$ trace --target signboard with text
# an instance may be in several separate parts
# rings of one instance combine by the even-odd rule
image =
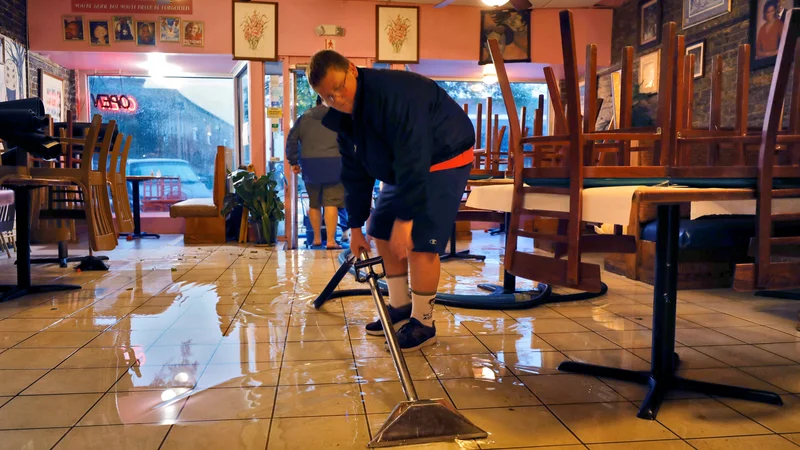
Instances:
[[[73,12],[100,12],[120,14],[126,13],[159,14],[193,14],[193,0],[71,0]]]

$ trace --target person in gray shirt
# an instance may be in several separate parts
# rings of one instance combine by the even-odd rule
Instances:
[[[341,167],[341,158],[337,141],[337,133],[323,126],[321,121],[330,108],[322,104],[322,98],[317,96],[316,106],[306,111],[296,122],[292,128],[287,139],[286,156],[295,174],[301,173],[309,196],[309,217],[314,233],[314,246],[320,246],[322,242],[321,230],[323,209],[327,235],[327,249],[340,248],[335,239],[338,220],[338,208],[344,208],[344,188],[340,181]]]

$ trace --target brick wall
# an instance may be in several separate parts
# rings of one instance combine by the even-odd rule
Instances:
[[[699,127],[708,125],[710,93],[710,72],[713,58],[717,55],[722,55],[723,63],[723,72],[722,125],[726,127],[733,126],[735,111],[736,64],[739,45],[749,43],[750,0],[731,0],[731,12],[701,24],[681,30],[683,0],[663,0],[663,23],[674,21],[677,25],[679,34],[684,34],[687,46],[699,41],[705,41],[704,56],[704,77],[695,79],[693,116],[694,125]],[[638,80],[638,56],[641,54],[637,51],[639,3],[637,0],[631,0],[615,9],[612,34],[612,64],[619,67],[622,51],[625,46],[634,46],[635,67],[634,80]],[[773,67],[751,71],[748,118],[751,126],[762,126]],[[657,49],[651,48],[641,53],[645,54]]]
[[[54,63],[48,59],[35,53],[29,52],[28,65],[28,95],[32,97],[38,95],[38,70],[43,69],[49,73],[65,80],[66,84],[66,108],[74,111],[76,102],[76,75],[74,70],[70,70]],[[26,0],[0,0],[0,34],[23,44],[27,47],[27,33]]]

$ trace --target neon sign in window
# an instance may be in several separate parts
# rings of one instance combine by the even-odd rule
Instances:
[[[92,95],[92,102],[94,107],[102,111],[135,113],[138,109],[138,103],[133,96],[125,95],[96,94],[98,95]]]

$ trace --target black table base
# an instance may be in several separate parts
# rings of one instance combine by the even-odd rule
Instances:
[[[54,257],[35,258],[30,261],[31,264],[59,264],[59,268],[68,268],[68,263],[83,262],[86,256],[80,257],[69,257],[67,243],[65,242],[58,242],[58,256]],[[106,261],[110,259],[106,256],[96,256],[94,257],[104,261]]]
[[[696,392],[714,396],[722,396],[777,405],[783,404],[780,396],[770,392],[685,379],[674,375],[680,362],[675,352],[675,344],[679,226],[680,216],[679,205],[658,205],[654,298],[651,365],[650,371],[635,371],[568,361],[559,365],[558,369],[562,371],[632,382],[649,386],[649,391],[637,414],[638,418],[654,420],[667,393],[671,390],[676,389]]]
[[[5,301],[33,294],[64,291],[81,289],[80,285],[32,285],[31,281],[30,234],[29,224],[30,210],[30,190],[43,186],[12,186],[15,196],[15,200],[17,227],[17,285],[8,285],[0,286],[0,301]]]
[[[140,194],[139,190],[140,184],[140,180],[136,179],[130,179],[133,191],[132,193],[134,232],[132,233],[121,233],[120,237],[126,237],[126,240],[132,240],[146,238],[151,238],[160,239],[160,235],[156,234],[141,232],[141,221]]]
[[[475,255],[471,254],[469,250],[460,251],[460,252],[456,250],[456,225],[454,224],[451,231],[451,235],[449,241],[449,253],[444,254],[440,254],[440,261],[446,261],[452,259],[467,260],[471,260],[484,261],[486,257],[482,255]]]

